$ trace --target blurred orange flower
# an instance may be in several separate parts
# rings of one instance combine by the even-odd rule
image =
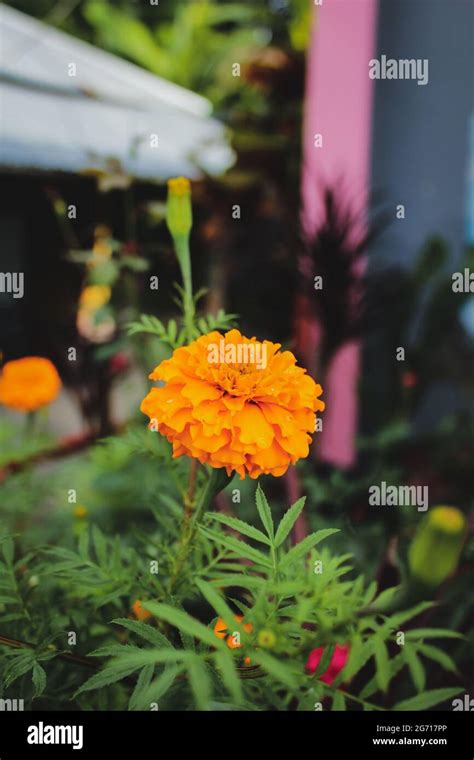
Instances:
[[[143,608],[140,600],[136,600],[133,604],[131,608],[136,618],[140,621],[144,621],[152,617],[151,613]]]
[[[231,649],[236,649],[241,648],[241,644],[237,642],[232,634],[228,635],[227,625],[223,619],[219,617],[214,626],[214,634],[220,639],[226,638],[227,646]],[[248,623],[242,625],[243,630],[247,633],[251,632],[253,628],[252,624]],[[234,618],[240,624],[243,620],[243,615],[235,615]],[[245,664],[250,664],[250,660],[247,656],[244,660]]]
[[[20,359],[9,361],[4,366],[0,378],[0,403],[14,410],[24,412],[32,412],[52,402],[57,396],[61,387],[61,380],[55,367],[49,359],[41,357],[24,357]]]
[[[246,338],[234,328],[224,335],[214,331],[183,347],[176,349],[170,359],[161,362],[150,375],[150,379],[164,381],[164,387],[153,388],[141,403],[141,411],[151,419],[150,427],[166,436],[172,444],[174,458],[185,454],[216,468],[225,467],[228,475],[236,470],[242,479],[247,475],[255,479],[262,474],[283,475],[290,464],[308,455],[311,434],[315,429],[315,412],[324,410],[325,404],[319,397],[323,390],[296,362],[294,355],[288,351],[280,352],[280,344]]]

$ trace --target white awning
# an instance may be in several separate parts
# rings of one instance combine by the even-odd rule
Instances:
[[[211,104],[204,98],[4,5],[0,9],[0,166],[8,169],[77,172],[117,168],[134,177],[159,181],[180,173],[194,179],[204,171],[213,174],[223,173],[233,162],[234,155],[227,142],[223,125],[210,117]]]

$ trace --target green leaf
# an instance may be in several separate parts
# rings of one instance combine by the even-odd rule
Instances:
[[[242,691],[241,682],[237,674],[234,664],[234,659],[231,653],[224,650],[214,653],[214,659],[217,667],[220,672],[224,684],[236,703],[239,704],[242,700]]]
[[[168,336],[170,341],[173,342],[175,341],[177,334],[177,324],[175,320],[171,319],[168,323]]]
[[[215,520],[240,533],[259,542],[263,543],[270,546],[271,542],[263,532],[251,525],[237,518],[222,514],[223,513],[211,513],[208,517],[213,520]]]
[[[182,643],[184,649],[193,651],[196,649],[195,642],[194,638],[184,631],[183,630],[179,630],[180,639]],[[172,606],[185,613],[185,611],[180,601],[174,596],[170,596],[170,602]]]
[[[196,703],[197,709],[205,711],[209,709],[209,704],[212,694],[211,682],[209,676],[207,667],[201,658],[194,654],[190,659],[187,670],[190,684]]]
[[[323,674],[324,674],[329,667],[333,657],[335,650],[335,644],[332,644],[325,647],[322,654],[315,671],[313,675],[314,678],[319,678]]]
[[[223,535],[204,527],[200,526],[200,531],[214,541],[233,551],[237,556],[249,559],[258,565],[261,565],[268,568],[272,567],[271,561],[263,554],[261,552],[236,538],[232,536]]]
[[[289,534],[297,520],[303,509],[305,504],[306,497],[301,497],[292,505],[284,515],[278,526],[275,538],[275,546],[278,547],[283,543]]]
[[[448,700],[452,698],[464,690],[460,687],[455,687],[451,688],[443,688],[430,690],[411,698],[402,701],[394,705],[392,709],[394,711],[425,710],[435,705]]]
[[[129,652],[116,658],[100,672],[95,674],[84,683],[76,692],[75,696],[85,691],[92,690],[106,686],[121,680],[147,665],[165,663],[174,663],[186,660],[191,654],[184,651],[171,648],[163,649],[146,649],[142,650],[135,648],[136,652]]]
[[[438,663],[445,669],[451,672],[457,673],[458,671],[457,666],[453,659],[445,652],[437,647],[423,643],[417,645],[418,651],[426,657]]]
[[[288,687],[294,689],[298,686],[295,677],[292,672],[286,664],[284,664],[273,656],[266,652],[260,651],[256,651],[252,656],[252,663],[260,664],[265,671],[274,678]]]
[[[266,583],[265,579],[257,576],[253,576],[235,573],[229,573],[225,574],[221,574],[212,578],[210,582],[218,587],[242,587],[251,590],[255,590],[261,588]]]
[[[4,671],[3,675],[5,688],[7,688],[13,684],[18,678],[24,675],[34,667],[34,654],[31,649],[20,654],[15,653],[13,661],[8,664]]]
[[[405,645],[404,652],[405,658],[409,668],[412,680],[418,693],[421,692],[425,689],[426,679],[424,668],[418,656],[411,646]]]
[[[140,672],[138,679],[133,692],[129,700],[128,709],[132,711],[144,709],[143,695],[148,693],[150,683],[154,673],[155,665],[153,664],[148,664]]]
[[[75,697],[84,692],[104,687],[121,680],[137,670],[137,665],[128,663],[127,665],[123,664],[121,665],[117,664],[106,667],[101,671],[95,674],[82,684],[76,692]]]
[[[454,638],[461,639],[465,637],[460,632],[445,629],[429,628],[419,628],[417,629],[412,629],[405,633],[405,638],[409,640],[416,640],[426,638]]]
[[[118,618],[111,621],[113,623],[121,626],[135,633],[158,648],[163,647],[172,647],[172,645],[164,635],[155,628],[148,624],[140,621],[135,621],[124,618]]]
[[[332,534],[339,532],[338,529],[323,529],[309,535],[293,547],[292,547],[288,553],[281,558],[279,565],[280,569],[283,569],[304,557],[313,547]]]
[[[434,602],[422,602],[408,610],[397,613],[388,618],[387,622],[390,626],[390,627],[398,629],[400,625],[409,620],[417,616],[428,609],[432,608],[434,606]]]
[[[365,686],[360,693],[360,698],[365,700],[366,699],[379,690],[379,684],[375,675]],[[399,654],[390,661],[390,680],[405,666],[406,662],[403,654]]]
[[[348,659],[345,666],[335,679],[334,684],[335,685],[341,681],[348,681],[357,673],[361,670],[363,666],[372,655],[372,650],[370,646],[365,645],[359,635],[355,635],[351,642]]]
[[[13,564],[14,550],[14,544],[12,538],[8,536],[2,539],[2,552],[5,560],[8,566],[10,566]]]
[[[211,630],[185,612],[165,604],[153,602],[148,602],[143,604],[144,608],[149,610],[153,615],[175,627],[213,647],[218,647],[223,643],[214,634]]]
[[[387,649],[384,640],[378,636],[375,636],[373,640],[374,651],[376,666],[376,677],[379,687],[383,692],[387,691],[390,678],[390,663]]]
[[[166,666],[163,672],[155,679],[151,683],[147,692],[143,695],[142,702],[145,708],[149,709],[151,703],[156,702],[170,689],[181,669],[177,667],[176,663],[169,662]]]
[[[256,505],[262,523],[271,541],[273,541],[274,533],[274,526],[270,508],[264,493],[259,484],[256,491]]]
[[[92,537],[97,558],[100,566],[105,567],[107,564],[107,548],[105,539],[102,533],[96,525],[92,525]]]
[[[345,697],[343,691],[337,690],[333,697],[331,709],[333,711],[346,711],[346,706]]]
[[[378,595],[371,605],[371,609],[383,611],[383,610],[388,603],[391,602],[394,597],[400,590],[400,586],[395,586],[386,589]]]
[[[223,597],[208,583],[202,579],[196,578],[195,582],[204,597],[215,611],[219,617],[223,619],[226,624],[229,631],[233,629],[235,626],[239,627],[238,623],[236,624],[235,617],[232,611],[228,606]]]
[[[32,680],[34,687],[34,696],[37,697],[42,694],[46,686],[46,675],[45,671],[42,666],[35,662],[34,666],[33,664]]]

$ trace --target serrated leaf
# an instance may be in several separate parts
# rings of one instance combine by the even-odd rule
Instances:
[[[378,595],[374,601],[372,602],[371,609],[383,611],[383,610],[388,603],[391,602],[394,597],[400,590],[400,586],[395,586],[386,589]]]
[[[284,569],[293,563],[302,558],[315,546],[330,535],[339,532],[338,529],[323,529],[309,535],[293,547],[291,548],[289,552],[280,559],[279,565],[280,569]]]
[[[153,663],[148,665],[144,666],[140,672],[138,679],[128,704],[128,709],[132,711],[143,709],[143,697],[144,693],[148,693],[148,691],[155,667]]]
[[[280,682],[292,689],[296,688],[297,684],[295,677],[288,666],[269,653],[261,650],[257,650],[252,655],[252,662],[260,665],[264,671]]]
[[[163,672],[156,678],[151,683],[147,692],[143,696],[142,701],[145,708],[148,709],[152,702],[157,702],[171,687],[180,671],[176,664],[169,662],[166,666]]]
[[[297,520],[303,509],[305,504],[306,497],[303,496],[294,503],[287,511],[284,515],[278,526],[275,538],[275,546],[278,547],[285,541]]]
[[[411,698],[402,701],[394,705],[392,709],[394,711],[425,710],[435,705],[448,700],[454,697],[464,690],[460,687],[455,687],[451,688],[443,688],[430,690]]]
[[[446,653],[437,647],[423,643],[417,645],[418,651],[426,657],[436,662],[449,671],[454,673],[458,672],[457,666],[453,659]]]
[[[187,670],[190,684],[196,703],[197,709],[205,711],[209,709],[209,704],[212,694],[211,683],[207,667],[201,658],[196,655],[190,657]]]
[[[379,690],[379,684],[375,675],[365,686],[360,693],[360,699],[366,699]],[[403,654],[399,654],[390,661],[390,679],[393,679],[396,674],[404,667],[406,663]]]
[[[211,630],[184,611],[174,608],[169,605],[153,602],[148,602],[142,606],[159,619],[163,620],[188,634],[213,647],[218,647],[222,642],[214,634]]]
[[[75,697],[84,692],[104,687],[121,680],[137,670],[137,665],[133,664],[123,665],[121,666],[116,664],[113,666],[105,667],[103,670],[90,677],[86,682],[81,685],[74,695]]]
[[[76,692],[75,697],[83,692],[103,687],[121,680],[147,665],[183,661],[189,656],[189,653],[171,648],[153,649],[137,650],[136,652],[128,653],[115,659],[101,671],[95,674],[84,683]]]
[[[242,690],[241,683],[236,671],[233,657],[229,652],[222,650],[214,654],[214,660],[222,678],[222,680],[235,702],[238,704],[242,701]]]
[[[194,651],[196,647],[194,638],[184,631],[180,629],[179,632],[180,639],[185,650],[189,650]],[[172,606],[176,608],[185,613],[185,611],[180,601],[174,596],[170,596],[170,602]]]
[[[209,513],[209,519],[215,520],[240,533],[241,534],[267,545],[271,545],[271,543],[267,536],[261,531],[253,526],[237,518],[220,513]]]
[[[425,672],[421,661],[412,647],[405,645],[404,652],[405,657],[410,673],[413,682],[417,692],[421,692],[425,689],[426,679]]]
[[[34,662],[34,654],[32,650],[29,650],[20,654],[16,653],[12,653],[13,659],[4,670],[3,676],[5,689],[13,684],[18,678],[24,675],[33,668]]]
[[[256,490],[256,504],[260,519],[271,541],[273,541],[274,533],[274,526],[270,508],[268,502],[264,493],[259,484]]]
[[[376,665],[376,679],[380,689],[384,692],[387,691],[390,678],[389,658],[387,648],[384,641],[376,635],[373,640],[374,653]]]
[[[41,695],[45,689],[47,680],[45,671],[42,666],[35,662],[33,666],[32,679],[33,684],[34,688],[34,697],[37,697]]]
[[[405,622],[417,616],[428,609],[432,608],[434,606],[434,602],[422,602],[407,610],[403,611],[390,616],[387,621],[390,625],[390,626],[398,629],[399,626]]]
[[[234,552],[237,556],[249,559],[256,564],[261,565],[268,568],[272,567],[271,561],[263,554],[261,552],[236,538],[232,536],[223,535],[204,527],[200,526],[200,531],[217,543],[218,543]]]
[[[374,598],[377,592],[377,581],[372,581],[367,588],[364,595],[363,600],[363,606],[369,605]]]
[[[236,625],[235,617],[232,611],[228,606],[223,597],[208,583],[200,578],[196,578],[195,583],[203,596],[215,611],[218,616],[225,622],[229,631]]]
[[[124,618],[118,618],[111,621],[113,623],[121,626],[135,633],[158,648],[163,647],[172,647],[172,645],[164,635],[155,628],[148,624],[140,621],[135,621]]]

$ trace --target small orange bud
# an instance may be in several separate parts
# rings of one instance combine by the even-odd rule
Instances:
[[[143,621],[147,620],[152,617],[151,613],[147,610],[143,609],[142,604],[140,600],[136,600],[131,608],[135,616],[139,621]]]

